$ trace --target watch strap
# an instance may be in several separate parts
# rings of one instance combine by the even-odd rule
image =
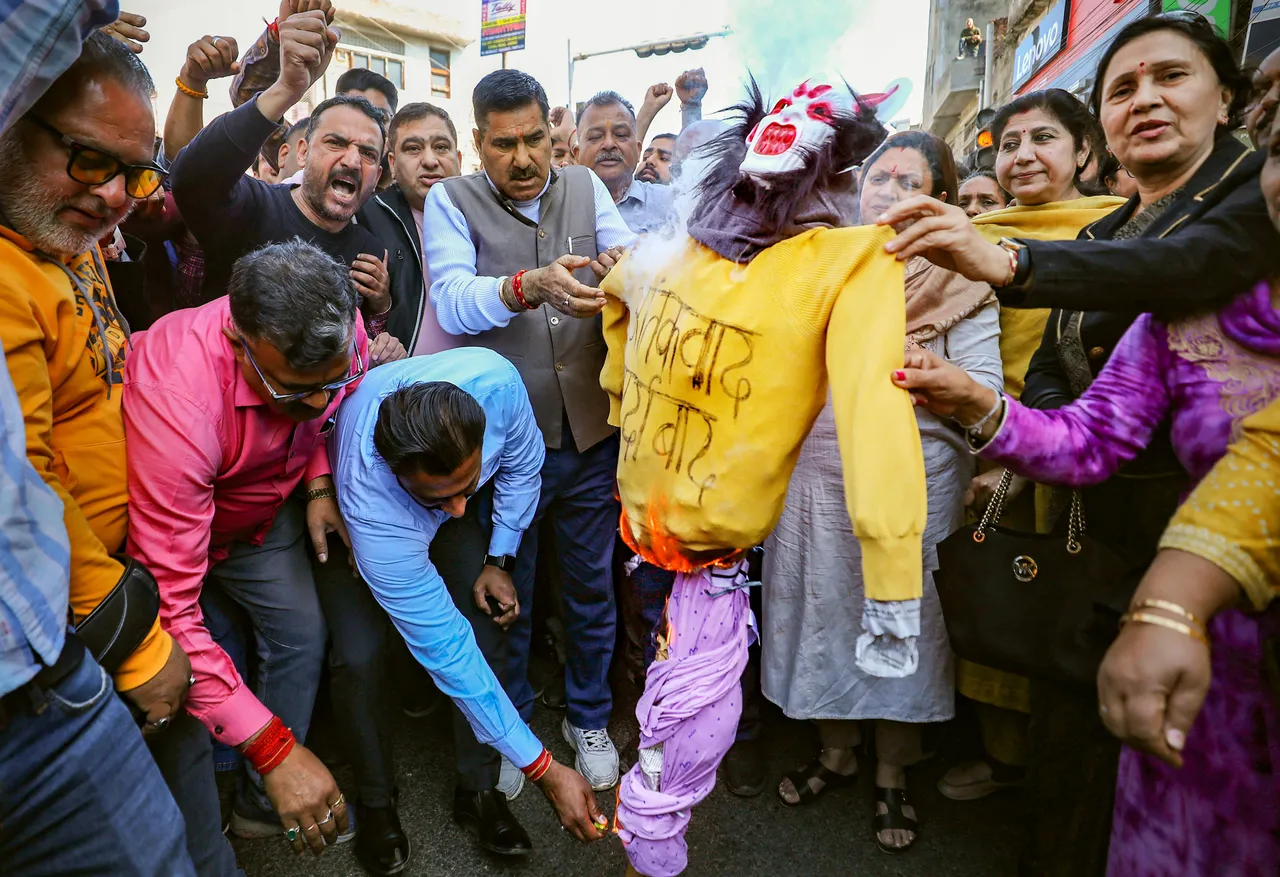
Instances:
[[[330,498],[337,499],[336,489],[333,487],[325,487],[306,491],[306,497],[308,502],[324,498]]]
[[[507,573],[513,573],[516,562],[516,557],[512,555],[496,555],[486,554],[484,561],[484,565],[498,568]]]

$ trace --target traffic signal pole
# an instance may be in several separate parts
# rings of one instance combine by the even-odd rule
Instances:
[[[713,38],[726,37],[732,34],[732,30],[727,27],[720,31],[709,33],[698,33],[688,36],[650,41],[645,43],[598,51],[573,54],[571,39],[567,41],[568,74],[567,79],[568,93],[566,106],[574,112],[573,95],[574,74],[576,62],[600,56],[630,51],[634,51],[640,58],[702,49]]]

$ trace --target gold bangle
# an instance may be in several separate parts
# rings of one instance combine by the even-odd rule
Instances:
[[[1001,285],[1002,288],[1012,284],[1016,276],[1018,268],[1018,256],[1015,250],[1009,248],[1007,251],[1010,262],[1010,268],[1009,273],[1004,281]]]
[[[1206,626],[1203,621],[1180,605],[1173,602],[1157,598],[1147,598],[1134,605],[1131,609],[1138,610],[1148,608],[1162,610],[1178,616],[1202,628]]]
[[[209,96],[207,90],[203,92],[197,91],[183,83],[180,76],[175,78],[175,83],[179,91],[183,94],[196,99],[207,99]]]
[[[1209,647],[1211,643],[1205,633],[1198,629],[1189,625],[1163,617],[1143,612],[1132,612],[1121,617],[1122,626],[1130,622],[1137,622],[1150,624],[1183,634]]]

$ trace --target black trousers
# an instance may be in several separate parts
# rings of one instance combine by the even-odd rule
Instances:
[[[339,745],[356,774],[356,798],[368,807],[390,806],[395,785],[395,771],[392,753],[389,710],[392,702],[389,668],[391,646],[397,636],[385,611],[377,602],[367,584],[352,573],[348,550],[338,536],[330,535],[328,563],[320,564],[313,559],[315,585],[330,633],[328,664],[330,672],[330,695]]]
[[[473,587],[482,570],[492,528],[493,490],[491,481],[469,500],[463,517],[449,520],[441,527],[430,548],[430,557],[445,583],[459,611],[470,624],[481,652],[494,675],[501,681],[509,658],[509,635],[475,604]],[[498,783],[501,757],[495,749],[478,741],[470,725],[456,704],[451,704],[458,786],[467,791],[482,791],[493,789]],[[521,605],[521,614],[530,613],[532,606]]]
[[[355,772],[359,800],[367,806],[380,807],[390,805],[396,778],[391,745],[389,706],[394,700],[390,678],[392,653],[398,634],[366,584],[351,574],[346,546],[335,536],[330,538],[328,563],[315,565],[316,586],[331,635],[329,658],[331,700],[340,743]],[[468,502],[465,516],[444,523],[430,547],[430,556],[461,613],[472,626],[478,646],[498,679],[507,661],[507,633],[477,608],[471,592],[487,554],[492,518],[492,485],[486,485]],[[495,749],[479,743],[461,711],[451,703],[459,786],[467,791],[483,791],[497,786],[501,759]]]

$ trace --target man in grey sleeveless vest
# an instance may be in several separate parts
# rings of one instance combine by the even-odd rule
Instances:
[[[476,145],[485,170],[433,186],[424,207],[424,246],[431,280],[430,299],[442,328],[471,344],[490,348],[510,359],[524,379],[547,450],[537,517],[524,536],[518,557],[486,558],[486,563],[513,570],[522,615],[510,629],[506,691],[526,722],[531,718],[534,696],[527,675],[538,520],[547,512],[554,513],[569,652],[566,674],[567,712],[562,734],[577,750],[577,768],[597,790],[612,788],[618,781],[618,756],[606,730],[612,704],[607,675],[615,638],[615,614],[611,565],[619,514],[614,494],[618,452],[618,434],[607,424],[608,400],[598,381],[606,353],[601,330],[602,292],[594,286],[618,253],[609,251],[634,241],[602,182],[589,169],[574,166],[552,171],[548,97],[535,79],[519,71],[498,70],[483,78],[473,93]],[[510,798],[519,793],[521,776],[513,766],[502,763],[498,787]],[[490,775],[498,773],[495,752]]]

